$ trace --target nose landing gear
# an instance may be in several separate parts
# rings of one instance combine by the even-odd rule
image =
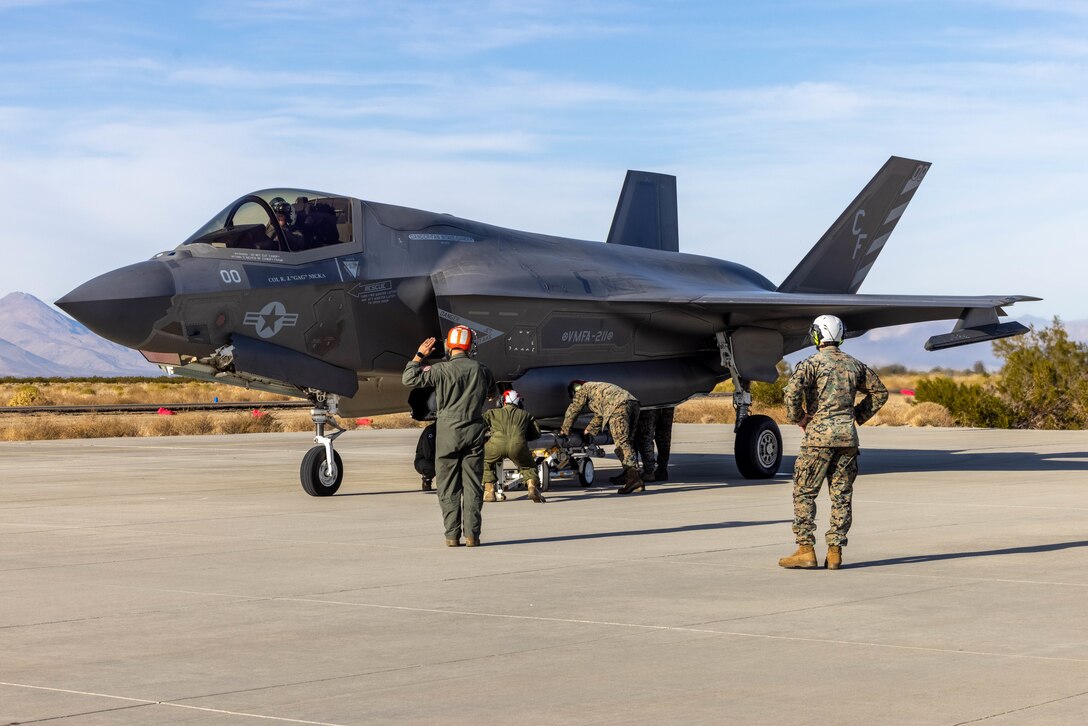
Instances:
[[[309,396],[312,404],[311,419],[315,426],[315,446],[310,449],[303,458],[300,470],[300,476],[302,487],[307,494],[318,497],[331,496],[337,491],[342,481],[344,469],[341,457],[333,448],[333,441],[346,431],[337,424],[335,418],[339,397],[335,395],[322,392],[314,392]],[[325,431],[326,427],[336,429],[330,434],[326,435]]]

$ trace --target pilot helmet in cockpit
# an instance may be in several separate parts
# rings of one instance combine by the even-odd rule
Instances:
[[[275,197],[268,203],[275,214],[283,216],[285,225],[290,226],[293,221],[293,207],[282,197]]]

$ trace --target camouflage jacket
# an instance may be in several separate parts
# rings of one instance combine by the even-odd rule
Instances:
[[[831,447],[858,447],[858,439],[855,423],[861,424],[870,419],[887,402],[888,394],[886,388],[872,369],[840,350],[837,346],[829,345],[821,348],[814,354],[797,365],[785,388],[786,417],[790,423],[800,423],[806,415],[812,417],[806,427],[802,446]],[[855,404],[858,392],[865,393],[864,398]]]
[[[561,431],[568,432],[578,416],[587,405],[595,415],[585,430],[592,434],[598,433],[606,422],[616,410],[626,405],[628,401],[638,401],[628,391],[614,384],[603,382],[586,382],[581,387],[572,400],[567,410]]]
[[[515,405],[511,404],[506,404],[498,408],[490,409],[484,412],[484,419],[491,433],[491,441],[506,444],[513,442],[528,442],[540,437],[541,432],[537,423],[532,415]]]

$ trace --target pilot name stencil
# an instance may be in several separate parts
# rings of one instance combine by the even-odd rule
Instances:
[[[276,335],[285,327],[292,327],[296,325],[299,315],[295,313],[288,313],[282,302],[274,301],[267,304],[258,312],[246,312],[243,324],[249,326],[254,326],[257,334],[260,338],[270,338]]]
[[[305,273],[288,274],[276,276],[270,276],[267,281],[273,284],[280,283],[303,282],[314,280],[323,280],[327,278],[326,274],[322,272],[311,272]]]

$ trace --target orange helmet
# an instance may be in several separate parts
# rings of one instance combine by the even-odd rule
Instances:
[[[458,325],[450,329],[446,339],[446,347],[452,350],[458,350],[469,351],[472,347],[474,339],[474,334],[472,330],[466,326],[462,325]]]

